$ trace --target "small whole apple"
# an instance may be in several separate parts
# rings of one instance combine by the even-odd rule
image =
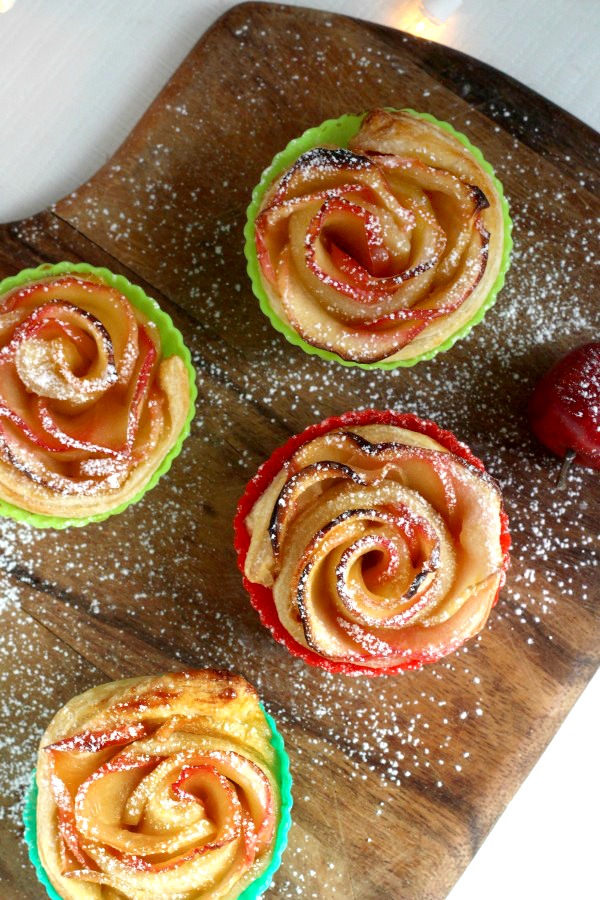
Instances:
[[[530,427],[538,439],[547,447],[564,459],[558,486],[564,489],[569,468],[572,462],[600,470],[600,342],[590,342],[574,349],[556,363],[537,384],[530,399],[528,412]]]

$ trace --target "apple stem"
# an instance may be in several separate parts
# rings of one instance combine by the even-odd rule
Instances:
[[[566,453],[563,461],[556,486],[558,490],[566,490],[567,488],[568,474],[572,463],[576,456],[576,451],[569,449]]]

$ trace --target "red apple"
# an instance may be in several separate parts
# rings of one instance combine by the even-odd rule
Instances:
[[[600,343],[593,342],[577,347],[556,363],[537,384],[530,399],[528,412],[531,429],[539,440],[552,451],[564,459],[558,487],[564,488],[567,471],[572,461],[591,468],[600,469]]]

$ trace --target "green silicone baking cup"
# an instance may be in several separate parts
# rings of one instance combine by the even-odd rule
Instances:
[[[271,861],[267,869],[239,895],[238,900],[255,900],[269,888],[273,877],[280,865],[283,853],[287,845],[289,830],[291,826],[291,810],[293,805],[292,790],[292,781],[289,763],[283,740],[277,729],[274,719],[266,712],[261,703],[261,708],[271,731],[271,745],[275,750],[277,769],[277,778],[281,794],[281,814]],[[39,855],[37,844],[37,823],[36,815],[38,791],[34,772],[33,777],[25,798],[25,805],[23,813],[24,833],[30,860],[34,867],[38,878],[51,900],[63,900],[50,882]]]
[[[401,110],[437,125],[452,135],[465,146],[493,181],[501,201],[504,225],[504,244],[499,273],[484,302],[471,319],[438,346],[410,359],[362,363],[343,359],[334,352],[315,347],[301,338],[296,331],[275,312],[262,285],[255,243],[255,223],[265,194],[275,178],[288,168],[304,153],[313,148],[326,144],[347,147],[349,141],[358,131],[366,113],[354,115],[349,114],[325,121],[319,126],[309,129],[288,144],[286,148],[275,156],[270,166],[264,171],[258,184],[254,189],[251,202],[247,210],[247,222],[244,230],[247,271],[251,281],[253,290],[263,312],[270,320],[273,326],[291,343],[301,348],[307,353],[350,367],[390,370],[401,367],[410,367],[419,362],[431,359],[438,353],[448,350],[458,340],[467,335],[474,326],[481,321],[487,311],[493,304],[504,283],[506,273],[509,267],[512,247],[512,223],[502,183],[497,178],[492,167],[484,158],[480,150],[473,145],[466,136],[458,132],[449,124],[429,114],[409,109]]]
[[[99,514],[82,517],[68,517],[52,516],[30,512],[0,499],[0,515],[35,527],[61,529],[69,527],[79,527],[102,521],[125,510],[129,506],[136,503],[156,485],[161,476],[167,472],[180,452],[184,441],[189,434],[195,411],[195,402],[197,395],[195,371],[192,364],[190,354],[179,331],[174,325],[169,315],[138,286],[131,283],[123,276],[114,274],[107,269],[83,263],[62,262],[57,264],[44,264],[36,268],[23,270],[16,275],[7,278],[0,282],[0,297],[14,289],[43,278],[71,273],[80,274],[94,273],[106,284],[118,290],[156,325],[160,334],[163,357],[177,355],[182,359],[188,372],[190,396],[190,409],[183,428],[176,443],[161,462],[144,487],[131,499],[110,510]]]

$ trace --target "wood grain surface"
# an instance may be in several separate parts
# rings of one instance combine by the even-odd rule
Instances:
[[[171,314],[192,352],[199,383],[198,413],[187,445],[167,477],[136,506],[100,525],[58,533],[0,523],[0,600],[3,735],[0,762],[2,896],[17,900],[43,897],[24,849],[18,809],[40,735],[55,710],[71,696],[104,680],[192,666],[232,667],[258,686],[287,743],[295,781],[294,823],[288,850],[269,896],[366,900],[444,898],[598,666],[599,640],[597,559],[598,477],[578,467],[565,494],[553,490],[558,463],[530,436],[525,417],[526,397],[543,370],[569,348],[598,334],[599,312],[590,263],[597,215],[598,137],[587,127],[509,78],[456,52],[383,27],[303,9],[248,2],[229,11],[200,41],[111,161],[89,183],[45,213],[0,228],[0,277],[43,262],[67,259],[104,265],[140,284]],[[232,548],[232,520],[238,497],[260,463],[291,434],[329,415],[364,406],[407,410],[433,419],[469,443],[503,485],[515,548],[506,588],[483,634],[449,659],[420,672],[372,680],[332,676],[291,659],[260,625],[242,587]],[[504,182],[515,222],[513,267],[496,305],[470,336],[434,361],[392,373],[349,370],[307,355],[287,344],[262,315],[245,276],[242,231],[251,190],[273,155],[302,130],[330,117],[379,105],[410,106],[449,121],[478,145]]]

